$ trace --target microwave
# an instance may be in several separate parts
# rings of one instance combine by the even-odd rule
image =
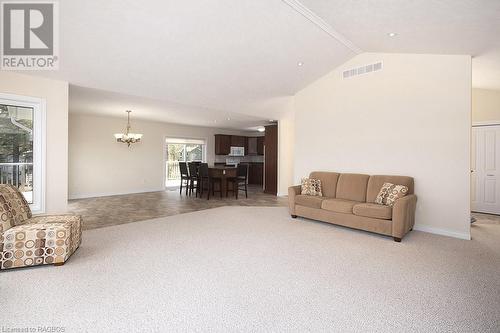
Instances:
[[[230,149],[230,156],[245,156],[245,154],[244,147],[235,147],[231,146]]]

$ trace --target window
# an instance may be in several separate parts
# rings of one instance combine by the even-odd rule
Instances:
[[[206,150],[205,140],[196,139],[167,138],[166,141],[166,187],[175,187],[180,185],[180,177],[179,162],[192,162],[196,161],[201,162],[205,162],[205,148]]]
[[[44,113],[44,104],[42,100],[34,98],[0,94],[0,183],[15,185],[23,194],[33,212],[39,213],[44,211],[43,147]]]

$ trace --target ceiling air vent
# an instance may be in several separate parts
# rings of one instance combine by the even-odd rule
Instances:
[[[382,70],[382,62],[377,62],[379,63],[376,63],[360,67],[344,71],[343,74],[343,79],[346,79],[351,77],[369,73]]]

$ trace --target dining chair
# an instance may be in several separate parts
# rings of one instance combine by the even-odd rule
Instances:
[[[237,169],[236,177],[231,177],[227,179],[227,182],[232,184],[231,189],[235,192],[236,198],[237,200],[238,198],[238,192],[241,191],[245,191],[245,197],[248,198],[247,189],[248,168],[248,164],[240,164],[242,163],[238,164]],[[228,194],[228,190],[229,186],[226,186],[226,197]]]
[[[188,194],[189,182],[189,176],[187,164],[186,162],[179,162],[180,175],[181,179],[180,186],[180,194],[182,194],[183,183],[185,182],[186,191],[186,195]]]
[[[198,164],[196,163],[190,163],[192,162],[188,163],[189,175],[189,195],[191,195],[193,191],[194,190],[197,190],[198,184]],[[196,191],[196,197],[199,193]]]
[[[197,194],[199,190],[200,196],[201,199],[206,188],[207,192],[207,200],[209,200],[210,196],[210,180],[208,164],[206,163],[201,163],[199,167],[199,177]],[[206,187],[205,189],[205,185],[206,183]]]

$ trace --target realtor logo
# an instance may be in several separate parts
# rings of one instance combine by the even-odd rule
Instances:
[[[20,2],[6,1],[1,3],[2,32],[1,35],[1,64],[0,68],[4,70],[53,70],[58,69],[58,4],[55,2]]]

